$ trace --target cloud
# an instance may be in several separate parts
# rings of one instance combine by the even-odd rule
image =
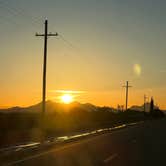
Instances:
[[[76,94],[87,93],[85,91],[81,91],[73,90],[51,90],[48,92],[57,93],[63,93]]]

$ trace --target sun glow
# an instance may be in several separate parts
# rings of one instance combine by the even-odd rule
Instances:
[[[66,104],[68,104],[72,102],[73,100],[73,96],[70,94],[65,94],[61,96],[61,101]]]

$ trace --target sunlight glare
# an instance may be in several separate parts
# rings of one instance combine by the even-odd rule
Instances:
[[[72,102],[73,100],[73,96],[70,94],[65,94],[61,96],[61,101],[66,104],[68,104]]]

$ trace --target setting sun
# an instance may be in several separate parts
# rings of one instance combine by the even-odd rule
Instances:
[[[73,96],[70,94],[65,94],[61,96],[61,101],[66,104],[68,104],[72,102],[73,100]]]

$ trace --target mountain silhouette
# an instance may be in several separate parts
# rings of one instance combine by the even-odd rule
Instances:
[[[46,102],[46,113],[51,113],[62,112],[78,110],[82,110],[90,112],[91,111],[106,110],[112,112],[118,112],[117,109],[116,109],[112,107],[108,107],[104,106],[102,107],[93,105],[93,104],[88,103],[82,104],[76,101],[69,104],[66,104],[54,102],[50,100],[49,100],[47,101]],[[6,108],[0,109],[0,112],[7,113],[16,112],[20,112],[27,113],[25,112],[34,113],[38,113],[42,111],[42,104],[41,102],[27,107],[23,107],[15,106],[17,107]],[[131,107],[130,106],[130,110],[140,111],[144,111],[144,105],[139,106],[135,105]],[[150,108],[150,103],[146,103],[146,112],[149,112]],[[159,107],[155,106],[153,107],[156,109]]]
[[[46,103],[46,112],[50,113],[59,112],[67,111],[72,110],[79,109],[87,111],[97,111],[98,109],[98,107],[89,103],[82,104],[78,102],[73,102],[69,104],[67,104],[59,103],[48,100]],[[7,108],[0,109],[0,112],[10,113],[13,112],[26,112],[37,113],[42,111],[42,103],[39,103],[31,106],[25,107],[18,107],[18,106],[9,108],[5,109]]]

